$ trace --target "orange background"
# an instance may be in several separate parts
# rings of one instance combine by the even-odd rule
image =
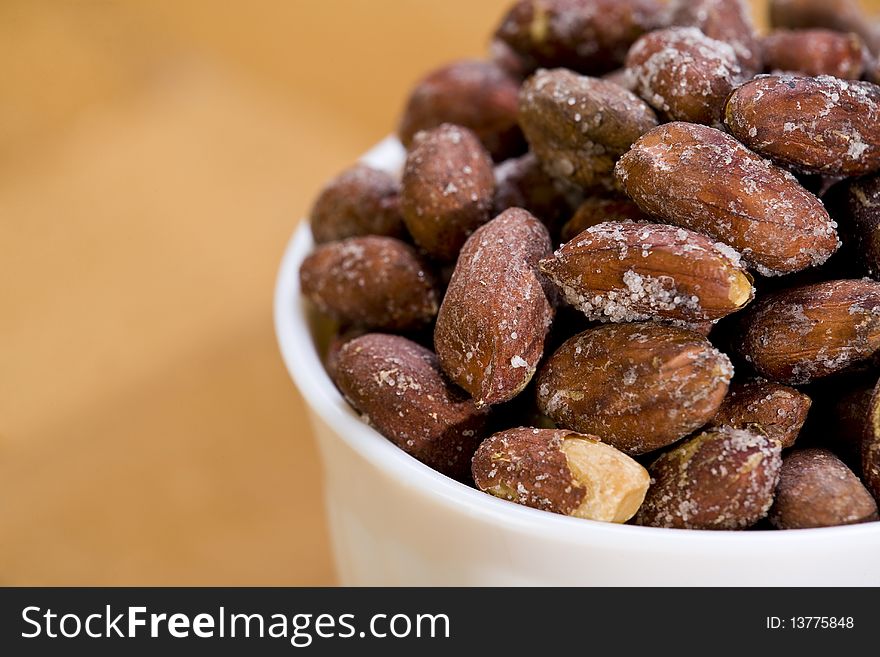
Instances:
[[[392,130],[411,83],[426,71],[453,58],[480,55],[508,0],[187,0],[4,0],[0,5],[0,520],[0,585],[138,584],[315,585],[334,583],[321,505],[319,468],[299,397],[286,375],[275,345],[271,321],[272,280],[285,242],[323,182]]]

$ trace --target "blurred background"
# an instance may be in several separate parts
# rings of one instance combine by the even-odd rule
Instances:
[[[0,585],[323,585],[335,583],[321,502],[321,476],[301,400],[285,373],[274,339],[270,308],[275,271],[286,241],[323,182],[393,130],[409,88],[425,72],[454,58],[481,55],[508,0],[1,0],[0,19]]]

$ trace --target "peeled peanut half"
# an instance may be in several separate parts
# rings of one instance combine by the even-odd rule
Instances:
[[[495,434],[483,442],[474,457],[472,471],[478,488],[497,497],[535,508],[575,517],[606,522],[623,523],[635,515],[641,505],[650,484],[649,472],[630,457],[593,436],[552,429],[517,428]]]

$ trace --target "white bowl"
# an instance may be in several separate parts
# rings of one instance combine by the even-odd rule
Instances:
[[[306,306],[299,290],[298,269],[314,244],[305,222],[294,232],[280,267],[275,294],[275,326],[283,358],[292,377],[306,401],[324,465],[326,508],[339,580],[346,585],[460,585],[465,586],[538,585],[632,586],[647,585],[880,585],[880,523],[808,530],[735,532],[695,531],[649,528],[594,522],[538,511],[489,496],[443,476],[403,452],[359,419],[328,378],[313,338]],[[400,144],[389,138],[363,158],[372,165],[393,172],[399,171],[404,155]]]

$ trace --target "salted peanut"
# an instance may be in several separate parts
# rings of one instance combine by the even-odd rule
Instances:
[[[704,425],[715,415],[727,391],[733,372],[729,359],[703,337],[689,330],[653,323],[634,323],[602,326],[585,331],[566,341],[543,365],[536,379],[538,405],[542,412],[556,422],[558,426],[601,436],[603,441],[631,455],[646,453],[669,445]]]
[[[725,123],[736,138],[756,152],[802,172],[851,176],[867,174],[880,169],[880,87],[867,82],[847,81],[828,76],[811,78],[783,75],[759,77],[739,87],[729,98],[725,112]]]
[[[442,367],[451,380],[469,392],[479,406],[500,403],[511,399],[521,392],[530,381],[543,354],[544,342],[554,314],[553,308],[546,296],[537,272],[538,261],[552,253],[552,245],[546,227],[525,210],[512,207],[474,233],[463,248],[439,312],[435,329],[434,344]]]
[[[387,173],[358,163],[330,181],[321,191],[310,212],[310,227],[316,243],[323,243],[357,236],[374,235],[403,238],[407,233],[399,207],[399,184]]]
[[[536,67],[563,67],[587,74],[600,74],[608,72],[620,66],[631,44],[642,34],[659,27],[664,19],[664,6],[656,0],[520,0],[514,4],[504,17],[495,34],[496,38],[505,42],[517,53]]]
[[[652,109],[638,97],[612,82],[578,75],[565,69],[539,70],[525,82],[520,91],[519,121],[531,148],[549,174],[586,188],[612,185],[611,175],[616,159],[630,148],[634,141],[658,123]]]
[[[631,458],[594,436],[553,429],[518,428],[495,434],[482,443],[473,458],[472,472],[478,488],[492,495],[530,507],[590,520],[619,523],[626,522],[636,513],[646,494],[650,481],[647,471]]]
[[[465,128],[444,123],[440,127],[416,134],[404,168],[401,192],[401,207],[406,225],[415,242],[434,258],[444,261],[454,260],[466,240],[474,230],[489,220],[495,189],[494,169],[491,158],[474,133]]]
[[[716,414],[710,422],[710,427],[729,426],[735,428],[753,430],[779,442],[784,449],[793,446],[805,421],[812,402],[807,395],[791,387],[767,381],[758,380],[747,382],[734,382]]]
[[[779,529],[795,529],[838,526],[878,520],[877,504],[865,487],[852,471],[829,450],[817,448],[796,450],[784,458],[774,503],[769,513],[769,519],[772,525]]]
[[[820,29],[808,30],[776,30],[764,37],[761,42],[765,69],[769,71],[783,71],[810,76],[829,75],[844,79],[859,79],[864,71],[865,59],[865,47],[861,38],[856,34]]]
[[[617,322],[653,320],[671,320],[687,323],[717,320],[744,307],[754,296],[751,279],[741,265],[739,255],[733,249],[692,231],[667,225],[644,223],[605,222],[586,230],[564,245],[550,258],[541,261],[540,268],[559,288],[567,302],[580,310],[591,320]]]
[[[762,376],[787,384],[802,384],[843,370],[853,364],[870,358],[880,347],[880,283],[867,280],[838,280],[794,288],[764,295],[742,316],[741,323],[742,337],[737,347],[741,355]]]
[[[625,197],[613,196],[609,197],[597,196],[591,196],[583,201],[577,208],[574,214],[564,225],[561,232],[562,241],[567,242],[589,228],[605,222],[646,221],[648,218],[635,203]]]
[[[519,81],[491,61],[464,60],[449,64],[432,72],[417,83],[408,99],[398,130],[402,143],[409,148],[418,132],[435,128],[445,123],[458,125],[472,130],[495,159],[499,161],[525,152],[525,143],[517,122],[517,109]]]
[[[729,135],[708,126],[674,122],[659,127],[644,135],[618,162],[616,172],[620,185],[643,211],[668,223],[699,232],[731,246],[742,254],[744,262],[764,275],[776,275],[793,272],[824,263],[839,246],[835,226],[821,202],[802,187],[792,175],[751,152]]]
[[[716,126],[720,127],[727,98],[735,87],[743,81],[743,73],[739,65],[736,53],[731,45],[708,37],[695,27],[676,27],[652,32],[640,38],[629,51],[626,64],[635,82],[635,92],[663,116],[669,119]]]
[[[867,488],[876,500],[880,502],[880,383],[874,389],[870,399],[866,425],[862,438],[861,454],[862,478]]]
[[[864,39],[867,46],[875,53],[880,42],[879,36],[868,17],[862,11],[859,0],[769,0],[769,13],[770,25],[775,28],[801,29],[806,28],[823,28],[840,32],[854,32]]]
[[[435,356],[431,351],[403,337],[372,333],[347,342],[339,352],[336,369],[336,383],[347,400],[368,424],[412,456],[442,473],[459,480],[466,479],[474,452],[485,435],[486,413],[480,409],[461,391],[450,384],[443,375]]]
[[[824,201],[836,220],[847,251],[854,256],[861,268],[872,278],[880,279],[880,175],[875,174],[867,177],[857,178],[835,186]]]
[[[762,70],[760,46],[750,12],[744,0],[673,0],[671,9],[672,15],[671,25],[696,27],[711,39],[728,43],[734,49],[743,73],[748,78]]]
[[[417,329],[429,323],[438,312],[438,300],[433,275],[412,247],[394,238],[368,236],[351,238],[318,246],[303,262],[300,269],[300,281],[303,294],[323,313],[341,323],[374,329],[399,330]]]
[[[660,456],[649,468],[652,484],[635,520],[640,525],[685,529],[732,530],[748,528],[766,516],[771,506],[782,463],[780,446],[778,442],[760,434],[728,427],[709,430],[685,442]]]
[[[571,215],[580,202],[582,194],[577,188],[558,179],[553,178],[545,172],[540,162],[531,152],[518,158],[509,159],[495,167],[496,190],[493,211],[495,216],[510,208],[517,207],[525,209],[542,221],[548,228],[552,235],[558,235],[560,227]]]

